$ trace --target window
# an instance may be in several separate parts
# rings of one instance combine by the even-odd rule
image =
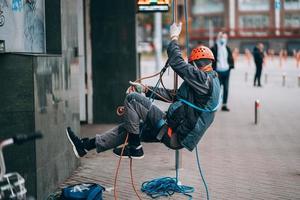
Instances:
[[[298,14],[294,13],[296,14],[285,14],[284,21],[284,26],[286,27],[295,28],[299,28],[300,26],[300,14],[296,13]]]
[[[289,10],[300,10],[300,0],[285,0],[284,5],[284,9]]]
[[[239,10],[240,11],[269,11],[270,7],[269,2],[269,0],[238,0]]]
[[[214,28],[223,28],[225,26],[224,17],[221,15],[217,15],[215,16],[198,16],[194,18],[192,26],[193,26],[193,29],[198,29],[200,28],[209,29],[209,25],[210,21],[211,21]]]
[[[239,21],[239,27],[244,28],[264,28],[269,26],[269,16],[267,15],[259,14],[261,15],[256,14],[258,15],[244,15],[240,16]]]
[[[224,1],[220,0],[194,0],[193,3],[192,9],[192,13],[193,15],[206,14],[216,13],[220,13],[224,12]]]

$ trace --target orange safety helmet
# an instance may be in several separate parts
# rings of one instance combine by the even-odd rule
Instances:
[[[202,45],[200,46],[199,46],[193,49],[189,57],[188,62],[191,62],[197,60],[202,59],[204,58],[209,59],[213,61],[215,61],[215,60],[214,56],[212,52],[208,47]]]

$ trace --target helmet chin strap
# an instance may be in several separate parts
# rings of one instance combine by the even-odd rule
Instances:
[[[195,62],[193,60],[192,62],[194,67],[198,69],[198,68]]]

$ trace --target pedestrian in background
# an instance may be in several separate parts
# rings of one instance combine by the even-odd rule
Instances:
[[[219,80],[222,87],[223,85],[223,98],[222,102],[223,104],[221,110],[224,111],[230,111],[228,107],[227,106],[228,94],[229,90],[229,86],[230,70],[234,68],[234,61],[231,50],[228,46],[227,43],[228,39],[228,35],[227,34],[223,32],[219,32],[217,36],[217,39],[214,45],[211,49],[216,59],[213,63],[213,68],[218,74]]]
[[[256,67],[256,72],[254,78],[254,86],[256,86],[256,82],[258,87],[262,87],[261,83],[261,79],[262,69],[264,61],[264,47],[263,43],[259,43],[254,47],[253,51],[253,55]]]

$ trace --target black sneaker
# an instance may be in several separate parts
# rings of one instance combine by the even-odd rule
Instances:
[[[221,110],[224,111],[229,112],[231,110],[226,106],[222,106]]]
[[[127,158],[138,159],[142,159],[144,157],[144,153],[143,150],[142,145],[138,146],[139,147],[134,146],[126,145],[124,149],[124,151],[122,155],[122,158]],[[113,152],[117,157],[120,157],[122,152],[122,148],[124,147],[118,147],[114,149]]]
[[[83,139],[82,141],[79,137],[78,138],[75,134],[71,129],[70,127],[67,127],[66,132],[68,138],[73,147],[73,150],[77,158],[82,157],[87,154],[87,150],[85,148],[84,150]]]

